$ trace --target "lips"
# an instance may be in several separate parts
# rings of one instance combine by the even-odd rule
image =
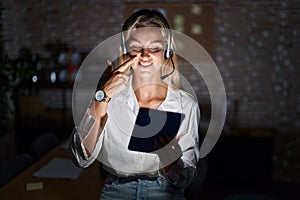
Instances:
[[[152,62],[139,62],[139,65],[143,67],[148,67],[152,65]]]

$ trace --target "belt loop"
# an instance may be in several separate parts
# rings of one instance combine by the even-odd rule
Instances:
[[[161,189],[162,188],[164,187],[164,183],[161,177],[158,177],[157,180],[157,182]]]

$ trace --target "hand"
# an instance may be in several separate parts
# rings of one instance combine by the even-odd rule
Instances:
[[[107,96],[111,97],[115,94],[123,89],[127,84],[129,76],[128,75],[130,67],[136,60],[137,56],[133,56],[135,57],[132,57],[121,65],[116,69],[114,71],[114,67],[113,65],[109,60],[108,63],[108,67],[103,74],[103,75],[100,80],[102,82],[101,86],[100,86],[102,90],[104,90],[107,95]]]
[[[158,138],[155,142],[154,149],[157,150],[162,148],[171,142],[173,140],[169,137],[162,137]],[[178,143],[179,137],[179,136],[175,136],[177,137],[175,138]]]
[[[182,151],[178,143],[178,142],[180,138],[179,136],[176,136],[176,138],[172,140],[170,137],[161,137],[157,140],[155,141],[155,145],[154,147],[160,159],[160,165],[162,166],[166,173],[176,164],[177,160],[181,157],[182,153]]]

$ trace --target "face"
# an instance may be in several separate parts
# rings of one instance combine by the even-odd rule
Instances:
[[[160,69],[164,61],[164,44],[160,28],[154,27],[147,27],[145,28],[138,28],[132,32],[131,36],[128,43],[129,51],[131,56],[138,56],[137,62],[132,65],[133,73],[136,75],[142,76],[143,78],[150,77],[161,77],[161,71]]]

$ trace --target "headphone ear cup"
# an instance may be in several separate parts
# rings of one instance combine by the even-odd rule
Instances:
[[[165,50],[164,54],[164,58],[167,59],[171,58],[173,55],[173,51],[171,49],[167,48],[167,50]]]
[[[124,35],[123,31],[121,34],[121,38],[122,42],[121,40],[122,44],[122,50],[124,55],[126,55],[128,52],[127,47],[124,36]]]
[[[124,55],[128,54],[127,48],[123,46],[122,48],[123,54]]]
[[[167,40],[167,44],[166,49],[164,55],[165,59],[168,59],[172,57],[173,56],[173,52],[171,48],[171,36],[172,38],[171,33],[171,31],[168,27],[167,32],[167,38],[168,36]]]

